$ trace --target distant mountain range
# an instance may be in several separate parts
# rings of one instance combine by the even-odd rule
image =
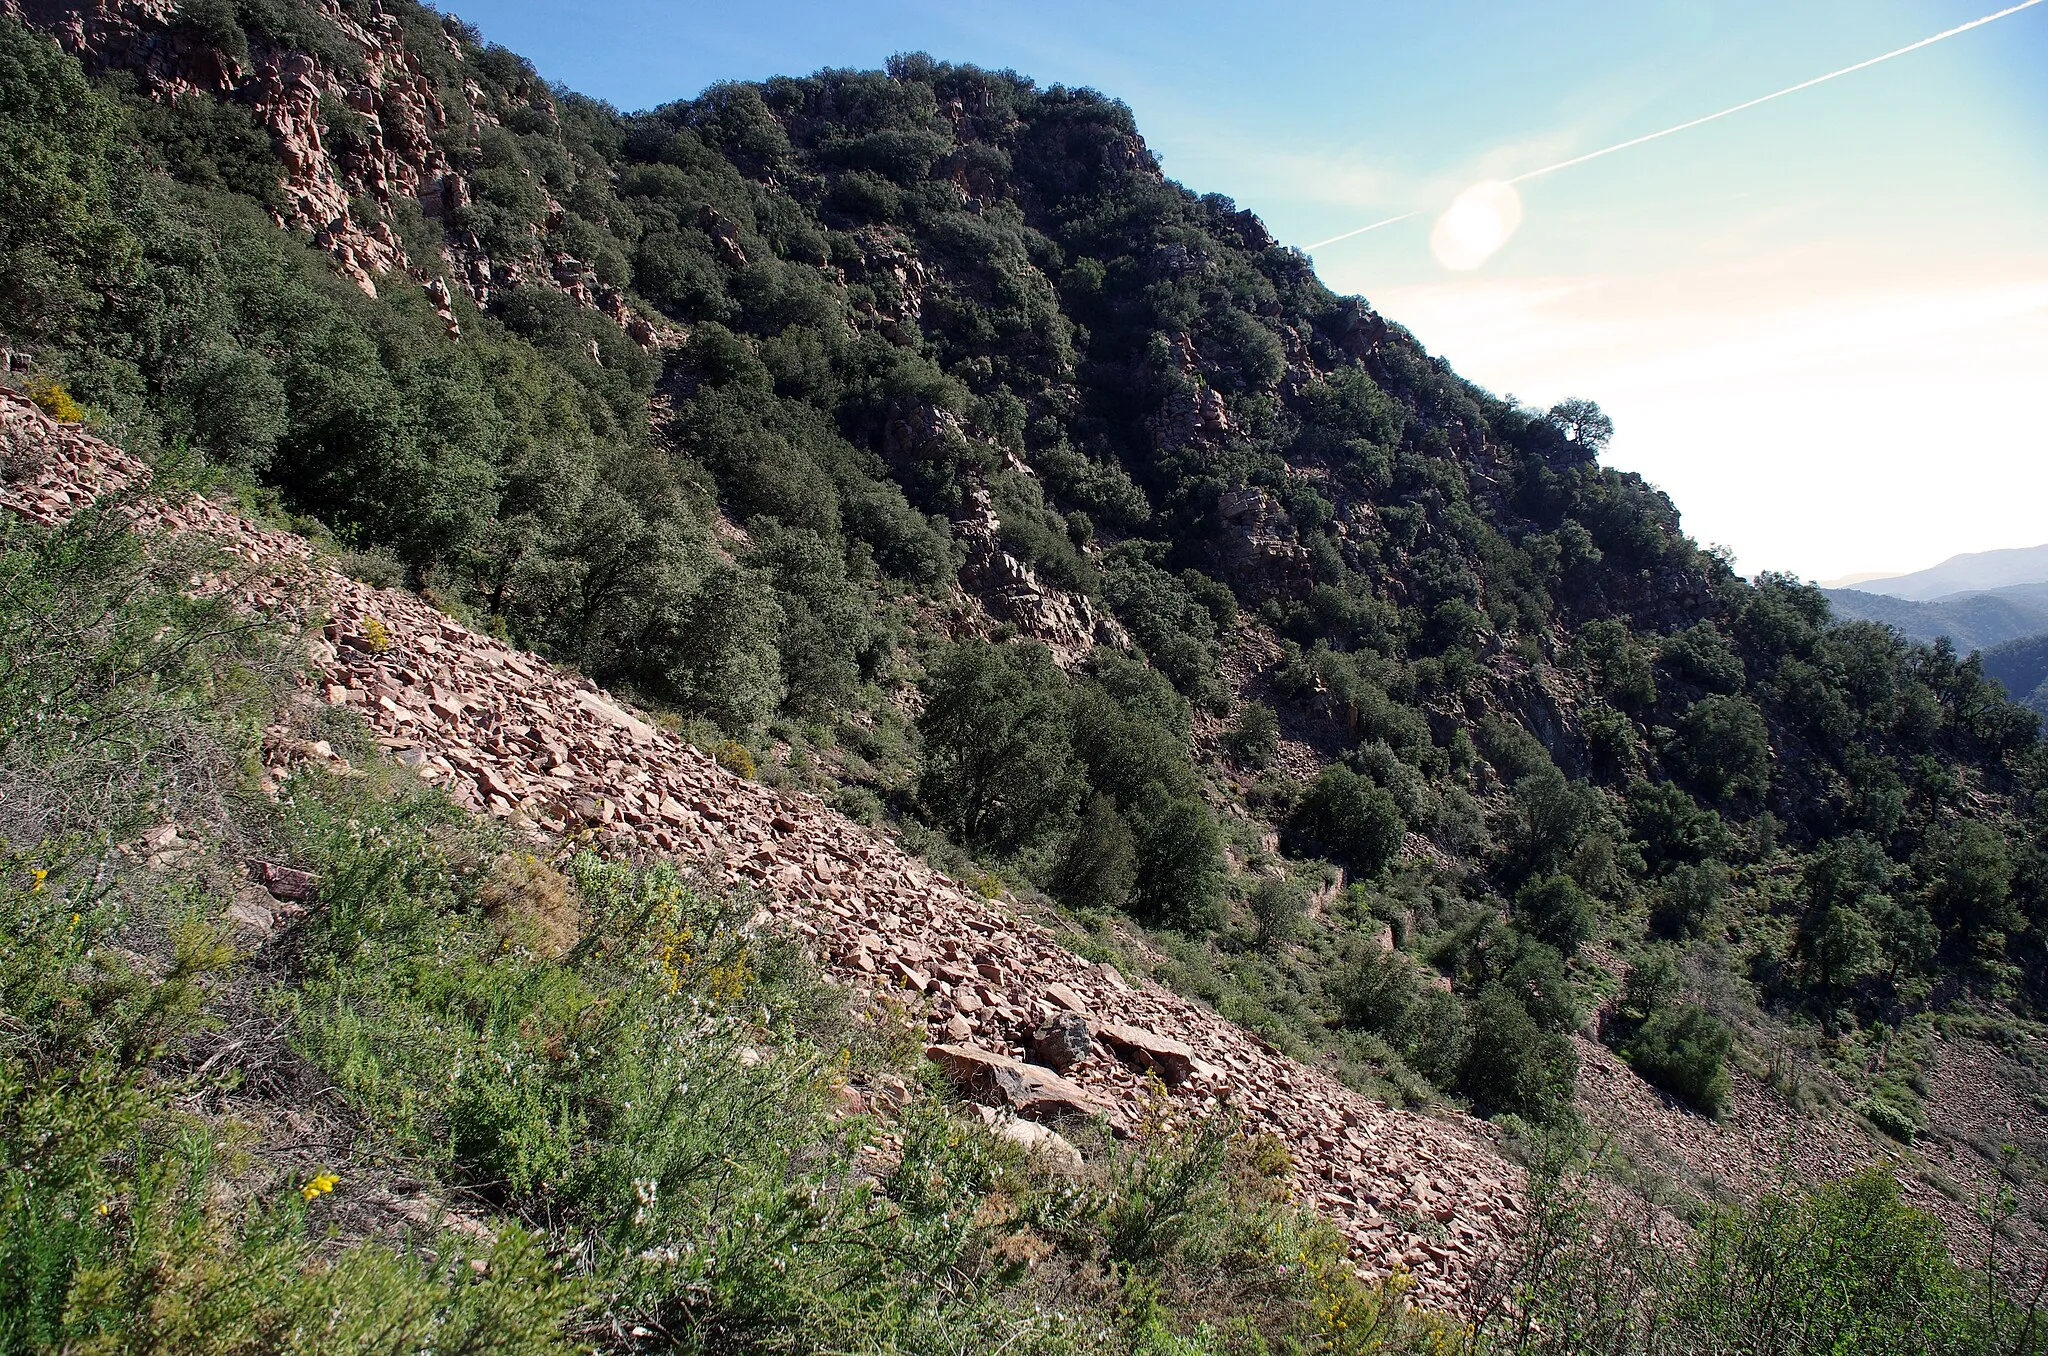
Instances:
[[[1957,594],[1985,592],[2048,581],[2048,544],[2034,547],[2005,549],[1957,555],[1925,570],[1896,576],[1851,578],[1840,581],[1863,592],[1918,602],[1945,600]]]
[[[1839,620],[1871,620],[1886,623],[1913,640],[1929,643],[1946,634],[1960,651],[1986,650],[2010,641],[2048,634],[2048,583],[2029,583],[1991,590],[1957,593],[1927,601],[1913,601],[1872,591],[1874,587],[1824,590]]]

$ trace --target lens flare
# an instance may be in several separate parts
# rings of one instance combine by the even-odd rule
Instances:
[[[1496,179],[1476,184],[1462,192],[1436,221],[1429,242],[1436,259],[1447,269],[1466,271],[1478,268],[1508,242],[1522,221],[1522,202],[1514,187]]]
[[[1892,60],[2043,4],[2048,0],[2022,0],[2010,6],[1882,54],[1688,121],[1514,176],[1499,187],[1524,182],[1698,127]],[[1466,198],[1490,185],[1482,184],[1468,190],[1438,221],[1432,236],[1432,247],[1447,267],[1464,269],[1477,267],[1511,235],[1520,218],[1519,199],[1514,203],[1513,218],[1496,243],[1471,263],[1454,263],[1438,240],[1447,238],[1447,225]],[[1309,252],[1421,216],[1420,208],[1379,220],[1305,246]],[[1453,228],[1459,232],[1468,228],[1462,221]],[[1454,253],[1452,257],[1465,258],[1465,253]]]

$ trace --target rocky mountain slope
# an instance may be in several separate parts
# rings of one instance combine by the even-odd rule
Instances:
[[[335,625],[315,646],[326,700],[364,713],[390,752],[465,806],[554,834],[694,860],[764,889],[843,981],[914,997],[945,1062],[982,1098],[1136,1106],[1142,1067],[1189,1105],[1227,1097],[1293,1146],[1303,1189],[1341,1220],[1368,1265],[1412,1264],[1440,1290],[1502,1238],[1519,1182],[1487,1138],[1595,1125],[1681,1211],[1768,1184],[1783,1152],[1816,1180],[1873,1160],[1897,1165],[1913,1201],[1969,1230],[1972,1191],[2013,1182],[2038,1214],[2045,1162],[2006,1154],[1950,1097],[2023,1080],[2027,1062],[1948,1058],[1991,1032],[2007,1052],[2031,1050],[2048,981],[2048,878],[2038,726],[1970,661],[1834,615],[1821,592],[1773,575],[1746,582],[1686,537],[1666,496],[1598,460],[1612,426],[1590,401],[1534,411],[1471,386],[1360,298],[1336,297],[1247,210],[1167,180],[1124,106],[1100,94],[907,55],[887,69],[733,85],[633,115],[546,85],[528,63],[421,5],[351,0],[0,2],[7,146],[0,176],[0,301],[15,382],[61,425],[8,398],[26,446],[70,449],[30,498],[43,515],[146,464],[293,516],[346,570],[200,501],[147,512],[227,534],[270,571],[248,600]],[[1066,1011],[1118,1052],[1057,1083],[1032,1039]]]
[[[793,929],[842,982],[907,1004],[931,1033],[934,1058],[992,1104],[1041,1120],[1106,1112],[1126,1124],[1144,1117],[1154,1076],[1176,1106],[1198,1115],[1223,1106],[1281,1137],[1295,1154],[1301,1193],[1344,1225],[1362,1265],[1379,1274],[1406,1267],[1437,1295],[1455,1294],[1471,1265],[1499,1248],[1520,1211],[1520,1170],[1496,1156],[1481,1125],[1414,1115],[1372,1102],[1152,983],[1130,984],[1111,966],[1083,961],[1032,918],[948,879],[808,797],[783,795],[737,776],[583,681],[453,621],[409,594],[366,586],[317,563],[304,540],[255,525],[203,499],[140,500],[126,511],[141,530],[213,538],[248,569],[229,580],[237,604],[310,631],[320,701],[361,709],[389,755],[472,810],[518,821],[543,842],[584,834],[619,854],[669,854],[732,886],[758,889],[776,925]],[[100,496],[148,485],[148,470],[116,449],[55,423],[27,402],[0,393],[0,441],[11,467],[0,505],[44,523],[59,522]],[[1081,1058],[1061,1075],[1037,1060],[1032,1034],[1070,1016],[1082,1019]],[[278,772],[332,752],[273,741],[265,764]]]

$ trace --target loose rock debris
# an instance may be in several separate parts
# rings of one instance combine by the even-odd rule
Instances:
[[[1479,1123],[1394,1110],[1295,1062],[1209,1011],[1150,982],[1136,984],[1063,948],[1049,930],[960,885],[809,796],[787,794],[744,780],[587,682],[452,620],[415,596],[354,581],[318,563],[304,538],[259,527],[205,498],[128,497],[121,510],[145,533],[205,534],[239,563],[235,577],[207,581],[242,607],[308,630],[316,698],[361,712],[388,754],[465,806],[551,836],[582,835],[613,851],[667,854],[727,883],[760,889],[776,922],[798,934],[831,976],[861,991],[893,993],[922,1014],[932,1056],[970,1096],[1036,1120],[1098,1113],[1132,1124],[1167,1090],[1168,1105],[1191,1116],[1226,1107],[1289,1147],[1302,1200],[1327,1214],[1350,1238],[1362,1274],[1411,1270],[1423,1294],[1447,1296],[1509,1237],[1523,1207],[1524,1175],[1493,1152]],[[124,453],[0,391],[0,504],[43,523],[58,523],[105,493],[145,487],[147,469]],[[1060,1072],[1031,1061],[1034,1036],[1064,1012],[1086,1020],[1088,1053]],[[253,925],[312,886],[259,863],[251,879],[272,902],[244,905]],[[265,757],[277,768],[322,756],[280,731]]]

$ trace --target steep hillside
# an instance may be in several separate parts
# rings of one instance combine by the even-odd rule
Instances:
[[[1530,1350],[1524,1315],[1544,1313],[1542,1351],[1651,1338],[1712,1349],[1772,1312],[1783,1283],[1773,1250],[1817,1257],[1816,1292],[1852,1297],[1805,1313],[1805,1332],[2030,1352],[2037,1313],[2000,1278],[2005,1248],[1973,1275],[1953,1267],[1881,1171],[1829,1181],[1863,1155],[1840,1131],[1787,1143],[1816,1185],[1709,1218],[1762,1262],[1701,1267],[1664,1216],[1545,1165],[1530,1195],[1463,1130],[1371,1106],[1186,1004],[1063,951],[1033,922],[935,876],[807,800],[752,788],[604,696],[395,592],[362,585],[321,565],[305,542],[173,489],[157,498],[135,460],[0,395],[1,506],[47,529],[0,518],[0,778],[8,835],[37,843],[0,878],[8,1039],[0,1048],[0,1260],[17,1283],[0,1296],[0,1331],[14,1347],[240,1345],[409,1352],[422,1338],[507,1352],[728,1348],[733,1344],[883,1352],[960,1350],[998,1331],[1015,1351],[1234,1352],[1246,1342],[1349,1352]],[[1701,1128],[1624,1090],[1625,1134],[1671,1132],[1697,1148]],[[2010,1126],[2027,1065],[2008,1060],[1975,1103]],[[1723,1143],[1708,1152],[1723,1188],[1755,1171]],[[923,1088],[897,1072],[929,1039],[1020,1047],[932,1044]],[[980,1101],[968,1116],[933,1095],[943,1080]],[[652,847],[695,868],[622,862]],[[1591,1045],[1596,1077],[1634,1081]]]
[[[1086,1060],[1065,1079],[1044,1070],[1017,1094],[993,1084],[996,1103],[1026,1114],[1107,1111],[1125,1128],[1161,1113],[1148,1100],[1147,1073],[1164,1080],[1157,1091],[1196,1114],[1228,1107],[1289,1146],[1304,1195],[1344,1222],[1359,1259],[1383,1272],[1405,1265],[1438,1297],[1451,1296],[1474,1264],[1501,1249],[1519,1208],[1519,1170],[1495,1157],[1478,1126],[1436,1121],[1374,1104],[1151,983],[1133,987],[1111,966],[1086,961],[1064,948],[1055,933],[938,874],[810,798],[758,787],[611,701],[600,689],[457,624],[410,594],[368,586],[317,566],[303,539],[257,527],[203,500],[140,503],[127,514],[143,531],[215,539],[235,562],[233,601],[288,629],[313,632],[309,682],[326,705],[360,711],[381,751],[470,811],[513,820],[542,846],[573,838],[622,859],[655,852],[699,867],[721,888],[760,891],[773,921],[802,937],[833,977],[870,995],[901,1000],[961,1068],[1035,1056],[1028,1034],[1067,1012],[1081,1017],[1097,1043],[1120,1058]],[[61,428],[26,402],[0,392],[0,439],[15,464],[0,507],[52,524],[104,494],[147,484],[148,470],[111,448]],[[275,727],[263,759],[270,779],[338,758]],[[1417,1233],[1423,1211],[1440,1227]]]
[[[1598,460],[1612,426],[1590,401],[1533,411],[1471,386],[1361,299],[1335,296],[1247,210],[1166,180],[1124,106],[1100,94],[906,55],[889,68],[723,87],[630,116],[556,88],[472,30],[415,5],[296,0],[82,6],[2,0],[0,158],[0,305],[13,381],[51,415],[88,423],[156,474],[316,538],[352,578],[324,580],[342,620],[318,662],[386,742],[475,809],[651,852],[717,857],[804,906],[824,963],[918,988],[947,1041],[1034,1054],[1034,985],[1185,1044],[1293,1145],[1303,1176],[1366,1252],[1436,1273],[1494,1238],[1504,1173],[1460,1115],[1485,1116],[1519,1153],[1590,1124],[1617,1131],[1602,1162],[1681,1214],[1769,1181],[1784,1139],[1813,1152],[1810,1177],[1894,1162],[1914,1201],[1971,1230],[1973,1192],[2024,1191],[2015,1240],[2039,1245],[2043,1164],[1991,1142],[1952,1105],[1979,1040],[2030,1049],[2048,969],[2038,720],[1954,650],[1834,616],[1822,592],[1775,575],[1745,582],[1687,538],[1667,497]],[[929,870],[1008,898],[1062,937],[1004,922]],[[663,729],[492,641],[487,633],[637,702]],[[1421,1196],[1383,1212],[1401,1171],[1437,1162]],[[494,662],[508,685],[477,706],[470,665]],[[1097,1074],[1128,1100],[1136,1080],[1105,1061]]]
[[[2048,693],[2043,690],[2048,681],[2048,636],[2038,635],[2030,638],[2012,640],[1988,649],[1981,656],[1985,674],[2001,684],[2014,699],[2041,713],[2048,704]]]

